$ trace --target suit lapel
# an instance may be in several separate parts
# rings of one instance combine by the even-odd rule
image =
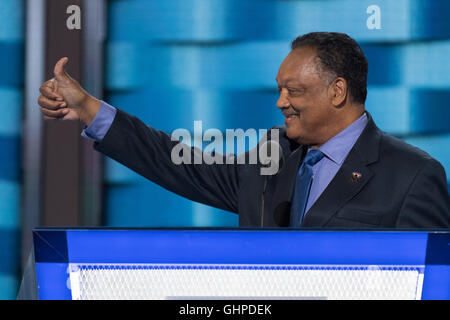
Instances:
[[[368,123],[339,170],[333,179],[307,213],[302,224],[303,227],[314,227],[325,226],[330,219],[338,212],[340,208],[357,195],[372,177],[373,173],[369,166],[372,163],[378,161],[381,132],[376,126],[369,113],[367,113],[368,119]]]
[[[324,226],[330,219],[340,208],[357,194],[371,178],[373,174],[371,170],[366,165],[363,159],[359,157],[358,153],[354,152],[349,155],[334,178],[327,187],[311,208],[307,213],[303,221],[302,226],[306,227],[313,226]],[[356,173],[360,175],[359,179],[352,176]]]
[[[288,155],[281,171],[277,175],[270,178],[266,192],[266,204],[267,202],[266,212],[273,217],[271,217],[274,225],[283,227],[288,226],[289,222],[290,206],[291,199],[298,170],[305,152],[306,147],[300,146]]]

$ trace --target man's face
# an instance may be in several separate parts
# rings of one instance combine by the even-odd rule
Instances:
[[[280,96],[276,104],[285,116],[285,123],[288,137],[302,144],[311,145],[322,145],[326,140],[330,124],[333,120],[334,108],[328,93],[328,81],[326,72],[320,77],[317,67],[316,50],[308,47],[302,47],[294,50],[287,56],[281,65],[276,79]]]

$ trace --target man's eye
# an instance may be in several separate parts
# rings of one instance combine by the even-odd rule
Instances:
[[[300,94],[300,90],[287,88],[286,89],[289,95],[298,95]],[[281,95],[282,90],[284,89],[280,87],[276,88]]]
[[[291,89],[288,88],[288,91],[289,95],[294,96],[296,97],[301,96],[305,94],[305,90],[303,88],[299,88]]]

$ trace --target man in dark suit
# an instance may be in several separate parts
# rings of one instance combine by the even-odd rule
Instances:
[[[285,116],[285,126],[276,128],[278,135],[277,142],[281,149],[280,170],[273,176],[260,175],[262,164],[175,164],[171,158],[171,152],[178,143],[162,132],[147,126],[138,119],[87,94],[64,70],[67,58],[61,59],[55,67],[55,78],[43,84],[39,101],[45,119],[79,119],[87,126],[82,135],[95,141],[94,148],[169,190],[195,201],[238,213],[240,227],[266,227],[289,226],[293,227],[394,228],[448,228],[450,224],[450,203],[445,172],[441,164],[426,153],[379,130],[364,106],[367,92],[367,61],[358,44],[345,34],[319,32],[304,35],[292,41],[292,50],[281,65],[276,79],[280,94],[277,106]],[[193,156],[202,151],[191,148]],[[266,138],[273,141],[273,133]],[[258,148],[243,155],[247,156]]]

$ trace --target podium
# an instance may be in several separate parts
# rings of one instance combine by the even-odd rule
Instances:
[[[185,300],[220,299],[400,299],[450,299],[450,232],[440,231],[329,231],[290,229],[229,229],[225,228],[151,229],[79,229],[38,228],[33,231],[36,276],[39,299],[181,299]]]

